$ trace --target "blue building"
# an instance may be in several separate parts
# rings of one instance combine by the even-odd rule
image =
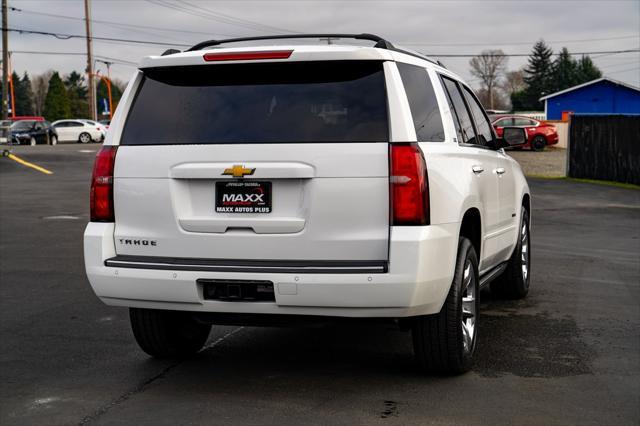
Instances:
[[[540,98],[540,100],[545,102],[545,114],[547,120],[561,120],[564,112],[569,112],[577,114],[640,114],[640,89],[622,82],[605,77],[563,90]]]

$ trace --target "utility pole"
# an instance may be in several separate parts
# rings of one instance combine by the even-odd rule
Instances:
[[[8,53],[8,16],[7,0],[2,0],[2,73],[2,120],[6,120],[8,115],[8,92],[9,94],[8,80],[9,76],[8,71],[9,64]]]
[[[84,0],[86,28],[87,56],[87,69],[86,69],[88,80],[88,92],[91,120],[97,120],[95,93],[95,86],[93,76],[93,64],[92,41],[91,27],[90,0]],[[6,3],[6,0],[2,1]]]

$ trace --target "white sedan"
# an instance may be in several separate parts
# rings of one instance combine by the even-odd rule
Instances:
[[[103,134],[103,137],[106,137],[107,128],[104,124],[99,122],[86,119],[83,119],[82,121],[89,124],[94,126],[100,129]]]
[[[88,122],[79,119],[77,120],[59,120],[52,123],[58,134],[58,140],[62,142],[65,141],[76,141],[80,143],[100,142],[104,140],[105,134],[101,127],[101,126],[92,125]]]

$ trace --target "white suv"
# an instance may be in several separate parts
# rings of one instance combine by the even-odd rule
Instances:
[[[509,297],[525,297],[530,282],[530,198],[528,185],[517,163],[501,148],[526,142],[523,129],[504,128],[504,138],[498,139],[474,93],[454,74],[425,56],[399,49],[376,35],[327,35],[376,42],[374,47],[356,45],[276,44],[220,48],[222,44],[253,41],[257,38],[204,42],[182,53],[175,51],[143,59],[124,94],[94,168],[91,191],[91,220],[83,236],[86,272],[94,291],[105,304],[129,307],[133,334],[144,351],[156,357],[186,356],[201,349],[213,324],[269,325],[323,317],[387,318],[412,331],[416,357],[422,369],[457,373],[469,370],[476,345],[480,288],[492,282],[491,289]],[[264,37],[257,40],[292,38],[317,39],[321,35]]]

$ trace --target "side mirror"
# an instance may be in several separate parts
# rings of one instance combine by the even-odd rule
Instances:
[[[503,137],[498,139],[497,148],[503,148],[520,146],[526,144],[527,140],[526,130],[524,128],[512,127],[503,127]]]

